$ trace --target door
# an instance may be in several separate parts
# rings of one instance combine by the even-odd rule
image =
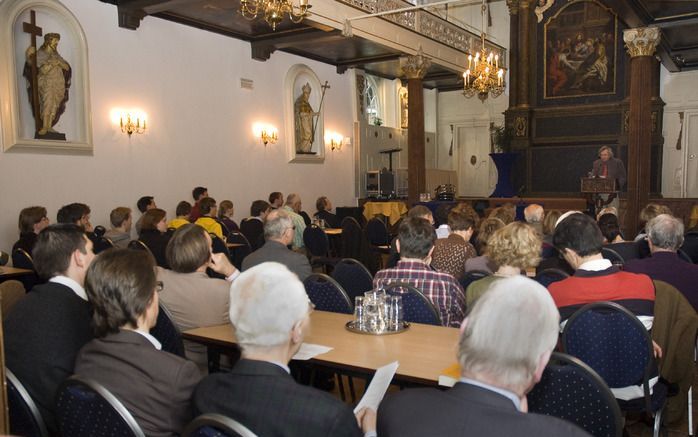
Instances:
[[[685,137],[685,141],[683,146],[685,150],[685,185],[686,189],[684,197],[693,198],[698,197],[698,113],[686,113]]]
[[[489,129],[486,123],[481,122],[457,126],[456,137],[458,156],[458,195],[469,197],[488,197],[492,192],[495,185],[492,180],[496,181],[496,171],[489,156],[490,148]]]

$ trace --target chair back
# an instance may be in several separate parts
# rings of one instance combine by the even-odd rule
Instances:
[[[693,261],[691,257],[684,251],[682,249],[678,249],[677,252],[678,258],[689,263],[693,263]]]
[[[194,419],[184,430],[182,437],[256,437],[258,436],[239,422],[231,418],[218,414],[203,414]]]
[[[680,249],[684,252],[691,258],[693,263],[698,263],[698,231],[690,231],[685,234],[684,238],[684,242]]]
[[[12,263],[14,267],[18,268],[27,269],[35,271],[33,260],[31,256],[25,250],[20,248],[16,248],[12,253]]]
[[[480,270],[472,270],[465,273],[464,275],[459,281],[463,289],[463,290],[467,290],[468,287],[471,283],[483,278],[491,275],[491,273],[486,271]]]
[[[324,257],[328,256],[329,250],[329,240],[323,229],[314,224],[306,227],[303,233],[303,238],[306,249],[308,250],[311,256],[320,257]]]
[[[603,246],[601,252],[604,259],[610,260],[612,264],[617,265],[624,265],[626,260],[617,252],[613,249],[607,246]]]
[[[547,268],[549,269],[544,269],[537,273],[534,280],[538,282],[542,285],[547,288],[550,284],[564,279],[569,277],[569,274],[560,269],[554,268]]]
[[[7,264],[9,260],[10,257],[8,253],[3,251],[0,251],[0,266],[3,266]]]
[[[395,295],[402,296],[403,309],[404,313],[404,320],[410,322],[434,325],[442,325],[440,314],[432,302],[418,289],[408,284],[402,283],[395,283],[389,285],[385,288],[385,292],[390,295]]]
[[[229,250],[231,261],[239,271],[241,269],[243,260],[252,252],[252,246],[250,242],[244,234],[238,231],[231,231],[228,235],[227,242],[231,244],[240,245],[233,248],[231,252]]]
[[[303,282],[309,298],[318,310],[338,313],[353,314],[354,306],[346,292],[334,279],[327,275],[319,273],[315,273],[307,277]]]
[[[150,252],[150,250],[146,244],[140,240],[136,239],[137,240],[131,240],[128,244],[127,248],[134,250],[138,250]]]
[[[249,243],[251,247],[251,251],[256,250],[263,245],[263,223],[257,219],[251,218],[247,218],[242,220],[240,224],[240,232],[245,236]],[[230,236],[227,240],[230,241]]]
[[[24,286],[20,281],[14,280],[8,280],[0,283],[0,303],[2,311],[2,319],[5,318],[10,310],[26,293]]]
[[[48,431],[39,411],[35,403],[21,383],[9,369],[5,368],[7,388],[7,397],[9,417],[9,430],[12,435],[28,437],[49,437]]]
[[[373,246],[385,246],[390,244],[390,236],[384,221],[374,217],[367,222],[366,229],[368,239],[369,243]]]
[[[167,309],[161,301],[159,304],[159,310],[155,326],[150,330],[150,334],[158,340],[162,345],[162,350],[177,355],[181,357],[185,357],[184,347],[181,332],[168,309]]]
[[[342,232],[341,237],[341,257],[346,258],[361,259],[362,255],[362,230],[360,224],[352,217],[347,216],[343,219],[341,223]]]
[[[114,247],[114,243],[108,238],[104,236],[96,236],[93,242],[93,252],[96,254],[100,253],[106,250]]]
[[[360,262],[355,259],[350,258],[346,258],[341,260],[336,264],[332,273],[332,278],[336,280],[344,289],[352,302],[356,296],[362,296],[365,292],[370,291],[373,287],[373,277],[367,268]]]
[[[636,242],[629,241],[627,242],[622,242],[609,244],[604,247],[606,247],[613,250],[623,258],[624,262],[631,261],[629,260],[637,259],[641,257],[640,249],[640,245]]]
[[[621,437],[623,428],[620,409],[614,395],[600,376],[590,367],[579,359],[566,354],[554,352],[541,379],[527,395],[527,399],[530,412],[547,415],[563,419],[576,424],[595,437]]]
[[[72,376],[65,381],[58,390],[56,405],[56,414],[58,421],[61,435],[75,437],[111,436],[128,437],[145,437],[145,435],[131,414],[117,398],[103,386],[93,381],[76,376]]]

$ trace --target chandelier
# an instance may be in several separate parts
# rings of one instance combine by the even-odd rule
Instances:
[[[306,17],[310,15],[309,9],[312,8],[308,0],[299,0],[299,6],[293,5],[293,0],[241,0],[241,5],[240,12],[245,19],[252,20],[256,19],[259,15],[263,15],[264,20],[271,26],[274,31],[276,27],[284,18],[284,14],[288,14],[289,19],[295,23],[299,23]]]
[[[463,93],[467,98],[471,98],[477,94],[478,98],[484,103],[490,93],[494,97],[501,95],[504,89],[504,82],[503,80],[504,70],[499,68],[499,56],[495,54],[491,51],[487,53],[485,45],[485,13],[486,9],[485,0],[483,0],[481,11],[483,20],[481,39],[481,50],[474,56],[468,55],[468,69],[463,73],[464,83],[464,89]]]

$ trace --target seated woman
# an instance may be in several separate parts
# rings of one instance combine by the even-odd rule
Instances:
[[[96,338],[85,345],[78,354],[75,366],[75,374],[93,380],[104,386],[122,402],[148,436],[177,436],[191,419],[191,396],[201,376],[194,363],[172,354],[160,350],[160,343],[148,333],[156,322],[158,314],[158,292],[162,284],[156,282],[155,268],[152,258],[147,252],[124,249],[114,249],[104,252],[91,263],[86,276],[85,287],[88,298],[93,307],[93,324]]]
[[[143,215],[141,223],[141,230],[139,236],[139,240],[147,246],[156,260],[157,265],[165,268],[169,268],[165,254],[166,249],[170,236],[167,232],[166,212],[158,208],[154,208],[146,211]]]
[[[232,201],[228,200],[225,200],[220,203],[218,210],[218,221],[225,227],[224,231],[227,230],[226,237],[228,232],[239,232],[239,228],[237,224],[233,219],[234,213],[234,205]]]
[[[36,240],[38,233],[49,225],[50,222],[47,216],[47,212],[46,208],[39,206],[33,206],[21,210],[18,221],[19,225],[20,237],[18,241],[14,243],[12,250],[13,254],[16,249],[22,249],[31,256]]]
[[[625,241],[622,236],[620,230],[620,226],[618,221],[618,217],[614,214],[608,213],[600,216],[598,220],[598,225],[604,237],[603,243],[606,244],[620,243]]]
[[[185,201],[181,201],[177,204],[176,211],[176,218],[171,220],[167,225],[168,229],[176,229],[186,224],[189,224],[189,216],[192,210],[192,206],[189,202]]]
[[[448,273],[455,277],[458,280],[462,280],[465,273],[465,264],[467,260],[476,256],[475,248],[469,242],[474,230],[474,224],[470,216],[462,212],[452,211],[448,215],[447,222],[451,231],[450,235],[446,238],[436,240],[432,256],[431,266],[438,271]]]
[[[332,205],[329,199],[325,196],[322,196],[317,199],[316,203],[316,207],[317,211],[313,216],[317,219],[322,219],[325,223],[326,228],[339,228],[340,224],[338,219],[336,215],[330,212],[332,209]]]
[[[466,291],[466,302],[467,308],[472,308],[476,300],[488,290],[492,283],[502,278],[519,275],[525,273],[527,269],[537,266],[540,261],[541,239],[532,227],[524,222],[513,222],[495,231],[488,241],[488,256],[498,267],[494,274],[470,283]]]
[[[476,270],[491,273],[498,267],[493,263],[487,254],[488,241],[489,239],[495,231],[505,226],[504,222],[497,218],[488,218],[481,221],[477,236],[477,251],[479,256],[467,259],[465,263],[465,273]]]

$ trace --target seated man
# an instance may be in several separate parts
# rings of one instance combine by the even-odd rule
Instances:
[[[175,213],[176,217],[168,222],[167,227],[173,229],[177,229],[182,226],[189,223],[189,216],[192,210],[192,206],[189,202],[185,201],[180,201],[177,205]]]
[[[339,228],[340,226],[339,220],[338,220],[336,215],[331,212],[332,208],[332,204],[326,196],[322,196],[317,199],[316,203],[316,207],[317,211],[314,215],[315,218],[323,220],[325,223],[325,227],[330,228]]]
[[[139,198],[137,202],[137,207],[141,214],[141,215],[135,224],[136,233],[138,234],[140,233],[143,216],[148,210],[158,208],[155,202],[153,196],[144,196]]]
[[[58,224],[47,227],[39,235],[33,252],[35,267],[40,277],[48,279],[47,283],[36,286],[14,306],[4,319],[4,342],[6,366],[13,372],[25,387],[36,404],[50,431],[57,434],[57,425],[54,415],[56,391],[63,380],[72,375],[76,356],[80,348],[92,338],[91,319],[91,308],[83,286],[86,272],[94,257],[92,243],[85,235],[83,229],[73,224]]]
[[[214,413],[225,415],[239,421],[258,436],[292,436],[316,437],[362,436],[357,420],[361,422],[364,431],[375,432],[375,413],[371,410],[361,410],[355,418],[349,406],[327,393],[296,383],[290,375],[288,363],[299,349],[310,326],[310,314],[312,307],[302,284],[295,275],[279,263],[263,263],[241,274],[231,287],[230,300],[230,317],[238,344],[242,349],[242,359],[235,364],[231,372],[211,374],[199,384],[194,395],[194,404],[197,414]]]
[[[296,274],[301,281],[305,280],[312,272],[310,264],[307,257],[299,253],[294,252],[286,247],[292,243],[294,236],[294,225],[289,214],[284,209],[273,210],[266,216],[266,220],[264,224],[264,236],[266,241],[262,247],[249,255],[244,260],[242,264],[242,272],[262,263],[272,261],[283,264],[290,270]]]
[[[171,270],[158,267],[158,278],[164,285],[160,298],[173,317],[175,322],[182,331],[202,327],[229,323],[228,315],[230,283],[239,273],[223,253],[212,254],[212,241],[210,235],[200,226],[193,224],[186,224],[175,231],[166,248],[166,257]],[[186,356],[197,364],[204,373],[207,368],[206,348],[200,344],[184,341]],[[227,280],[208,277],[206,271],[208,267],[225,276]]]
[[[126,207],[118,207],[110,212],[110,221],[113,227],[103,235],[110,240],[117,248],[126,248],[131,238],[130,234],[132,223],[132,218],[131,209]]]
[[[204,198],[209,197],[208,193],[207,188],[199,186],[194,188],[192,192],[192,196],[195,202],[191,210],[189,217],[190,222],[194,223],[201,215],[201,213],[199,209],[200,205],[200,201]]]
[[[33,206],[21,210],[19,217],[19,225],[20,237],[18,241],[13,244],[12,253],[17,249],[22,249],[31,256],[36,242],[37,236],[41,231],[49,225],[49,221],[46,208],[39,206]]]
[[[251,204],[250,211],[250,216],[242,221],[240,225],[240,231],[247,239],[250,244],[253,251],[259,249],[263,244],[264,240],[263,236],[264,230],[264,222],[267,215],[271,210],[271,206],[266,201],[260,200],[256,200]]]
[[[632,260],[625,264],[624,271],[646,274],[655,280],[660,280],[668,283],[680,291],[698,312],[698,265],[692,264],[679,258],[676,251],[682,246],[684,239],[684,226],[681,220],[666,214],[661,214],[649,221],[646,226],[648,234],[648,242],[652,257]]]
[[[161,346],[158,340],[149,334],[149,330],[156,324],[158,315],[158,293],[153,259],[146,251],[112,249],[100,255],[88,270],[86,280],[86,292],[94,308],[92,319],[96,338],[85,345],[77,356],[75,367],[75,374],[99,382],[119,399],[134,417],[147,436],[178,436],[184,427],[191,419],[191,396],[201,376],[195,364],[176,355],[160,351]]]
[[[449,274],[460,280],[465,275],[465,264],[468,259],[478,256],[475,249],[469,241],[474,231],[474,224],[471,218],[467,214],[456,211],[451,211],[448,215],[448,225],[451,233],[445,238],[436,240],[431,264],[437,271],[444,272]]]
[[[396,244],[400,259],[396,267],[382,270],[376,273],[373,283],[374,288],[384,288],[393,283],[406,283],[420,290],[433,304],[441,316],[441,321],[444,326],[459,326],[465,314],[465,295],[461,286],[450,274],[433,271],[429,266],[436,238],[433,226],[426,219],[407,217],[400,225]]]
[[[407,215],[408,218],[413,217],[426,219],[431,225],[434,225],[434,220],[433,215],[430,209],[423,205],[416,205],[408,210]],[[398,253],[396,244],[397,240],[396,236],[391,242],[390,248],[390,252],[388,260],[386,266],[390,268],[396,266],[400,258],[400,254]],[[401,221],[396,222],[401,224]]]
[[[91,211],[88,205],[80,203],[73,203],[61,207],[57,213],[57,223],[75,224],[83,228],[86,234],[92,239],[91,235],[93,235],[93,228],[90,222],[90,215]]]
[[[301,199],[299,195],[293,193],[288,195],[286,203],[282,209],[288,214],[292,221],[294,226],[294,233],[292,243],[293,249],[299,249],[304,247],[303,233],[304,233],[306,227],[306,223],[304,219],[300,214],[302,207]]]
[[[529,204],[524,210],[524,217],[526,222],[533,227],[537,234],[542,238],[543,234],[543,222],[545,213],[544,209],[541,205],[535,204]]]
[[[268,202],[270,205],[272,209],[278,209],[283,206],[283,194],[280,192],[273,192],[269,194]]]
[[[580,437],[589,435],[571,423],[556,418],[527,412],[526,394],[538,382],[556,344],[559,318],[552,299],[543,287],[530,279],[519,276],[500,280],[477,302],[463,323],[458,349],[458,359],[461,370],[461,379],[448,392],[431,388],[409,389],[389,395],[381,403],[378,413],[378,434],[383,437],[462,436],[492,437],[509,436],[528,437],[551,436]]]
[[[224,239],[223,231],[220,223],[215,219],[217,212],[217,205],[215,199],[207,197],[200,200],[199,205],[200,216],[194,223],[204,228],[208,232],[215,235],[219,238]]]

